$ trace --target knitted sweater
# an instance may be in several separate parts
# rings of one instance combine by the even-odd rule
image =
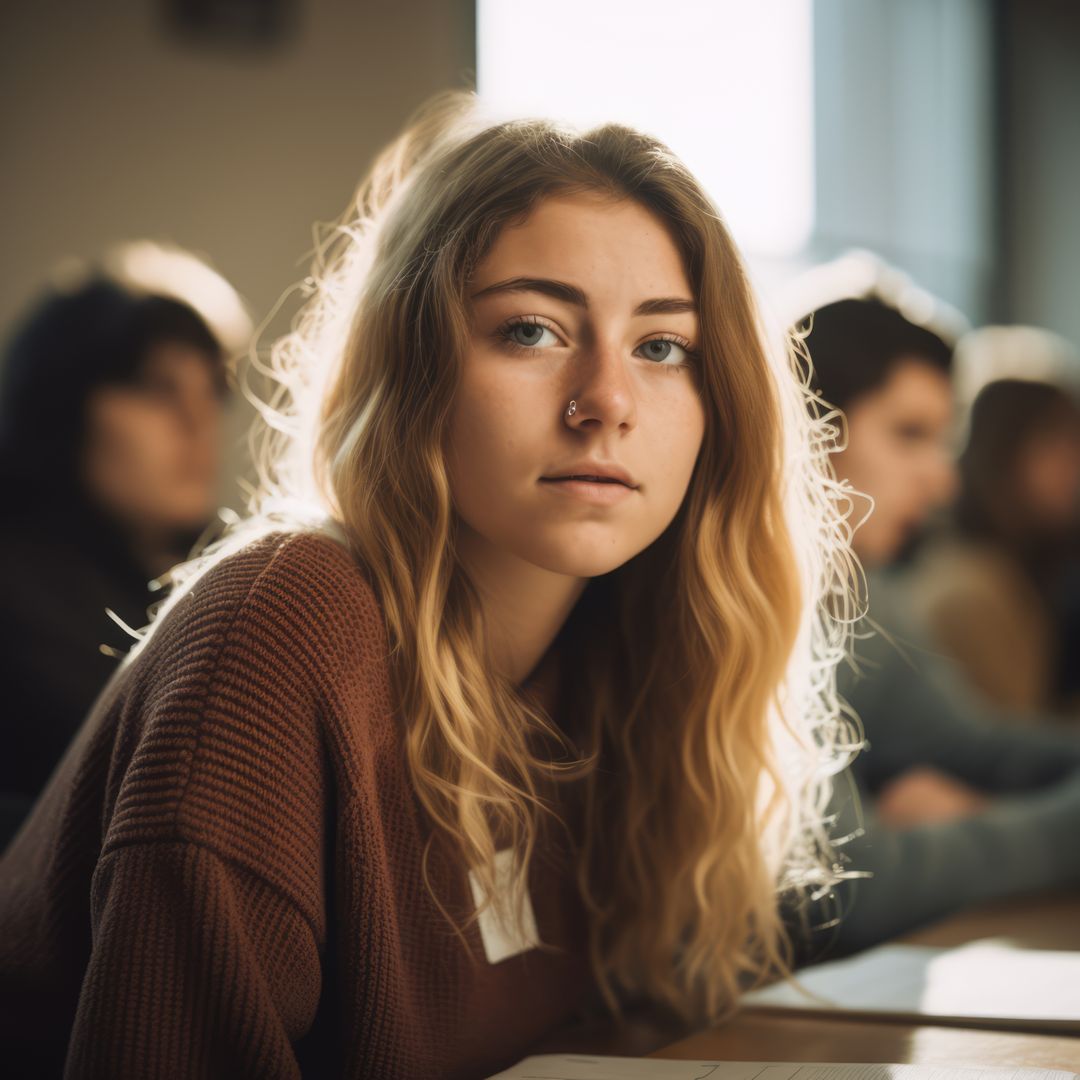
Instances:
[[[276,533],[253,541],[209,570],[106,686],[0,865],[0,1037],[25,1058],[21,1076],[60,1074],[73,1078],[418,1078],[484,1076],[518,1059],[533,1041],[568,1019],[591,984],[585,959],[585,918],[573,883],[568,830],[545,829],[530,875],[530,894],[541,946],[490,963],[476,923],[458,937],[425,889],[420,858],[431,829],[404,767],[403,721],[392,699],[382,616],[374,590],[345,547],[319,532]],[[436,836],[429,871],[440,900],[459,921],[474,909],[468,879],[447,846]]]

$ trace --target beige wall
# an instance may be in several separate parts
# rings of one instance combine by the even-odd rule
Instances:
[[[420,102],[437,89],[472,85],[475,62],[472,0],[296,0],[296,29],[289,42],[264,52],[241,52],[178,41],[161,24],[165,0],[36,0],[0,5],[0,144],[3,148],[0,333],[5,339],[14,319],[57,263],[66,256],[93,257],[112,242],[141,237],[172,241],[205,256],[240,290],[258,322],[288,286],[305,275],[313,221],[337,217],[370,158]],[[236,409],[230,424],[235,435],[246,425],[245,409]]]
[[[3,155],[2,186],[5,212],[0,327],[4,329],[56,260],[68,254],[90,256],[117,239],[145,236],[168,239],[206,254],[261,312],[301,273],[298,261],[309,246],[311,222],[339,214],[367,161],[417,104],[438,88],[470,84],[474,62],[472,3],[457,0],[298,0],[295,40],[261,56],[171,41],[159,24],[163,0],[36,0],[25,4],[5,4],[0,20],[0,89]]]

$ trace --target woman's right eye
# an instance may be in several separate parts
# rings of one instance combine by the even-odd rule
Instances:
[[[549,347],[558,343],[558,338],[549,328],[537,322],[529,321],[519,321],[503,327],[501,332],[508,341],[517,346],[526,348]]]

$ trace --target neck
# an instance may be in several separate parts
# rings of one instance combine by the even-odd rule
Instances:
[[[100,537],[100,542],[114,548],[120,546],[127,552],[125,561],[131,561],[149,579],[158,577],[185,556],[176,547],[177,531],[165,527],[133,522],[103,502],[81,491],[72,499],[71,508],[87,525],[88,530]]]
[[[175,534],[168,530],[149,527],[142,527],[132,531],[131,536],[130,549],[134,558],[140,567],[152,578],[156,578],[172,567],[182,557],[175,547]]]
[[[459,532],[458,553],[480,597],[489,639],[489,651],[496,670],[516,685],[522,683],[534,670],[552,643],[586,586],[588,580],[544,569],[493,546],[462,523]]]

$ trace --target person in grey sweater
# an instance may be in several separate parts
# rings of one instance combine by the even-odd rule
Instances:
[[[883,300],[872,298],[842,300],[815,311],[807,342],[821,395],[847,415],[847,445],[833,459],[838,476],[873,500],[873,511],[856,531],[853,546],[868,571],[869,609],[857,628],[853,657],[840,673],[839,690],[861,722],[866,745],[835,783],[832,832],[840,860],[852,875],[812,912],[811,923],[817,925],[804,959],[857,951],[976,902],[1080,882],[1080,733],[1017,722],[983,704],[948,661],[932,653],[905,612],[901,556],[933,510],[953,497],[951,348],[937,333],[912,323]]]

